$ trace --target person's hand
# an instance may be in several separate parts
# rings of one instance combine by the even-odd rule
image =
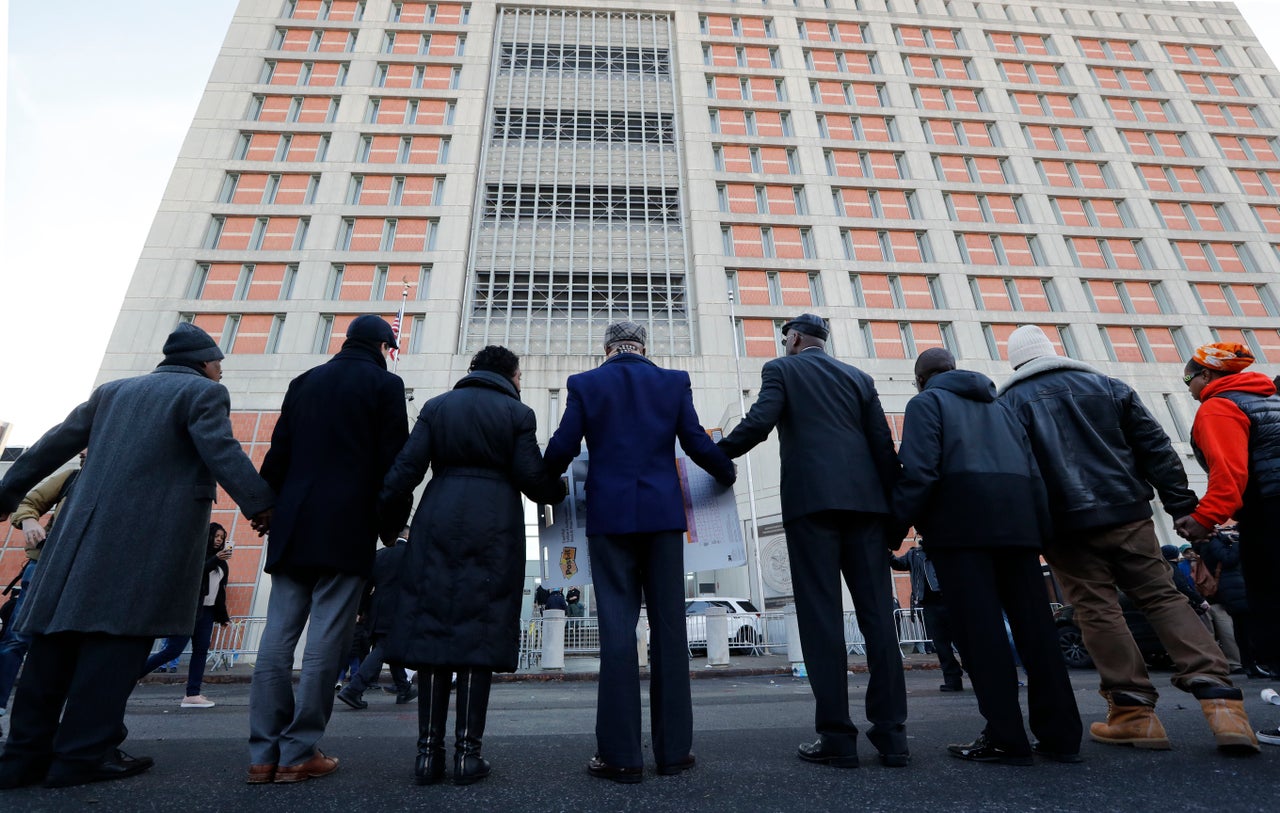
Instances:
[[[215,554],[220,560],[226,561],[230,559],[233,551],[233,549],[229,546],[224,545],[224,547]]]
[[[1192,515],[1188,515],[1174,521],[1174,527],[1179,536],[1192,542],[1204,541],[1212,535],[1214,528],[1206,527],[1194,519]]]
[[[1207,612],[1210,608],[1209,602],[1203,600],[1199,605],[1201,612]]]
[[[22,522],[21,528],[25,536],[27,545],[36,545],[46,540],[46,534],[45,530],[38,520],[34,519],[27,519]]]
[[[272,509],[268,509],[251,518],[251,525],[253,529],[261,537],[267,534],[270,529],[272,514]]]

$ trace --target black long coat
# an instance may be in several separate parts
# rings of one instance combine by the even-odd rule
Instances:
[[[515,671],[518,659],[519,620],[526,561],[524,521],[520,492],[541,503],[557,502],[563,494],[558,478],[548,475],[536,443],[536,417],[521,401],[511,381],[493,372],[479,371],[465,376],[452,390],[425,403],[411,436],[386,478],[379,503],[386,527],[401,527],[414,489],[431,466],[433,473],[414,516],[400,586],[400,599],[387,641],[386,660],[418,668],[449,665]]]
[[[330,361],[302,373],[290,383],[260,473],[278,495],[273,515],[264,570],[269,573],[344,573],[368,578],[372,571],[378,534],[376,503],[381,482],[409,434],[403,380],[387,371],[379,350],[350,339]]]

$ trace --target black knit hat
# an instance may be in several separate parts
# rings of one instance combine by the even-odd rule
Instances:
[[[810,313],[804,313],[783,324],[781,333],[784,335],[791,331],[802,333],[827,341],[829,334],[829,324],[826,319]]]
[[[390,347],[398,349],[398,345],[392,326],[379,316],[370,314],[366,314],[358,317],[351,322],[346,332],[346,338],[375,343],[387,343]]]
[[[224,355],[210,335],[198,326],[185,322],[179,324],[166,340],[162,350],[167,362],[206,362],[224,359]]]

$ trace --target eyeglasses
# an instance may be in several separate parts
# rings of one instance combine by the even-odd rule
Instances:
[[[1193,373],[1184,375],[1182,379],[1185,385],[1189,386],[1192,380],[1200,376],[1204,371],[1203,370]]]

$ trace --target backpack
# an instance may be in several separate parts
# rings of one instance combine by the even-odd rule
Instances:
[[[1210,571],[1201,558],[1196,557],[1191,564],[1191,577],[1197,591],[1206,599],[1214,597],[1217,593],[1219,579],[1222,567],[1221,562],[1214,571]]]

